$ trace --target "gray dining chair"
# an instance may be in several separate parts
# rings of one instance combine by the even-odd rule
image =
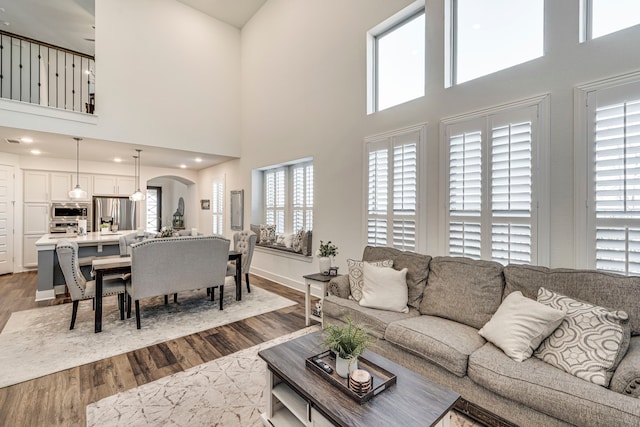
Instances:
[[[95,305],[96,287],[95,280],[87,280],[80,271],[77,243],[64,239],[60,239],[56,246],[56,252],[58,259],[59,265],[63,273],[66,284],[73,303],[72,317],[69,330],[74,329],[78,309],[79,301],[87,299],[93,299]],[[102,296],[117,295],[118,299],[121,320],[124,320],[124,304],[125,282],[120,276],[113,278],[107,278],[103,280],[103,287]]]
[[[245,276],[245,280],[247,288],[247,292],[251,293],[249,275],[250,266],[257,239],[257,234],[250,230],[244,230],[239,232],[234,233],[233,237],[234,247],[233,251],[241,253],[241,265],[242,269],[241,273]],[[235,262],[228,262],[226,276],[235,276],[236,272]],[[240,286],[242,284],[236,284],[236,286]]]

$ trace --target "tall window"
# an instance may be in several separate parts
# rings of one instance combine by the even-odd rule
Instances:
[[[314,174],[313,161],[303,160],[277,167],[263,170],[264,194],[264,218],[265,224],[276,224],[276,234],[297,232],[302,229],[311,231],[313,227],[313,202]]]
[[[640,82],[636,82],[617,86],[590,91],[587,96],[587,111],[588,183],[588,227],[589,267],[625,274],[640,274]]]
[[[373,137],[366,140],[367,187],[368,191],[366,203],[367,244],[375,246],[391,246],[397,249],[415,251],[417,243],[418,179],[418,158],[424,138],[425,128],[423,127],[407,129],[381,137]]]
[[[418,1],[384,23],[371,30],[369,34],[371,49],[369,80],[370,85],[369,94],[370,99],[368,113],[383,110],[425,95],[425,14],[423,1]]]
[[[640,24],[640,2],[636,0],[582,0],[583,22],[584,20],[582,41],[597,38],[633,26]]]
[[[452,45],[452,84],[459,84],[539,57],[544,55],[544,0],[450,0],[451,9]]]
[[[148,232],[155,233],[159,231],[161,226],[161,213],[162,187],[154,187],[148,186],[146,192],[146,231]]]
[[[222,235],[224,230],[223,228],[224,208],[224,179],[215,179],[212,183],[212,197],[211,201],[212,221],[212,234]]]
[[[449,255],[464,256],[476,259],[490,259],[503,263],[523,263],[528,264],[537,262],[537,170],[539,146],[546,134],[538,117],[542,101],[535,101],[515,108],[501,109],[445,122],[449,170],[448,177],[448,234],[447,239]]]

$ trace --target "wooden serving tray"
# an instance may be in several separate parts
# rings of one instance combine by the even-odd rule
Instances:
[[[369,392],[362,394],[357,393],[350,389],[348,383],[349,379],[340,377],[336,372],[336,363],[334,354],[329,350],[305,359],[306,367],[334,386],[357,402],[362,404],[368,401],[373,397],[396,383],[397,377],[388,371],[372,362],[362,356],[358,358],[358,368],[365,370],[371,374],[372,378],[372,387]],[[333,372],[330,374],[326,372],[312,361],[316,356],[333,368]]]

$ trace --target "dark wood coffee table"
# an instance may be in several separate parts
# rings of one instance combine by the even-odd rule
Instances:
[[[460,395],[367,349],[363,357],[397,376],[397,383],[373,397],[370,401],[360,404],[330,384],[323,378],[306,367],[305,359],[326,350],[322,345],[322,332],[320,331],[284,343],[259,352],[259,356],[267,363],[266,411],[262,416],[264,426],[322,426],[327,425],[350,426],[439,426],[442,419],[459,399]]]

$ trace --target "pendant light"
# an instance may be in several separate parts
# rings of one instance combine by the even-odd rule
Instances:
[[[76,142],[77,154],[76,159],[77,157],[77,170],[76,185],[68,194],[69,198],[74,200],[79,199],[87,199],[87,192],[80,187],[79,180],[79,142],[83,139],[78,137],[73,138]]]
[[[140,190],[140,153],[142,150],[136,148],[137,156],[133,156],[134,160],[137,190],[129,196],[129,199],[133,201],[141,201],[146,199],[146,195]]]

